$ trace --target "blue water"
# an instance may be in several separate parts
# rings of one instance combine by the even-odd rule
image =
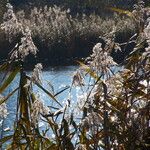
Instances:
[[[42,72],[42,86],[50,92],[55,94],[63,89],[68,86],[71,86],[72,84],[72,78],[74,73],[78,68],[78,66],[67,66],[65,67],[59,67],[51,68],[53,67],[48,68]],[[72,88],[71,93],[70,92],[70,89],[65,90],[65,91],[56,97],[56,99],[60,102],[62,106],[66,106],[65,105],[69,97],[71,100],[72,105],[76,106],[78,98],[78,94],[83,96],[85,94],[89,92],[91,87],[88,85],[92,85],[94,80],[92,82],[92,79],[87,76],[86,77],[84,80],[85,80],[85,84],[84,88],[80,89],[77,87]],[[4,122],[4,126],[3,129],[8,129],[7,131],[3,131],[3,137],[13,134],[14,130],[14,123],[16,118],[16,114],[17,92],[8,100],[7,101],[7,106],[9,114],[8,115]],[[41,100],[44,104],[46,106],[51,106],[60,108],[57,103],[52,100],[51,98],[35,85],[33,88],[35,94],[39,96]],[[18,74],[11,85],[9,86],[3,94],[5,96],[9,93],[13,91],[15,88],[19,86],[19,81],[20,79],[19,74]],[[77,112],[74,113],[74,108],[73,106],[73,109],[71,109],[69,107],[69,112],[70,110],[72,111],[73,110],[73,112],[77,117],[77,123],[80,119],[81,115],[79,111]],[[45,127],[46,125],[41,122],[40,121],[41,125],[40,128],[41,130],[45,129]],[[32,72],[31,71],[27,71],[27,75],[31,75]],[[52,137],[53,134],[51,130],[48,135]],[[117,68],[113,68],[114,70],[112,71],[117,72],[118,72]],[[7,144],[3,145],[3,148],[6,147]],[[61,118],[60,117],[60,121],[58,118],[58,122],[60,122]],[[0,131],[2,131],[1,127],[0,126]],[[71,94],[71,99],[70,97],[70,93]],[[0,76],[1,78],[1,74]]]
[[[76,70],[79,67],[75,66],[69,66],[65,67],[61,67],[49,68],[43,71],[42,74],[42,83],[43,87],[47,89],[49,91],[56,93],[62,90],[64,87],[69,86],[70,86],[72,82],[72,78],[73,74]],[[16,116],[16,108],[17,96],[17,92],[8,100],[7,101],[7,106],[9,114],[8,115],[4,122],[4,129],[9,128],[9,130],[3,132],[3,136],[9,135],[13,133],[13,129],[14,123]],[[41,97],[41,99],[46,106],[53,106],[57,107],[57,105],[48,95],[44,94],[42,90],[41,90],[36,86],[34,86],[34,92]],[[8,87],[4,93],[4,96],[11,92],[12,91],[17,87],[19,86],[19,75],[17,75],[12,84]],[[63,106],[65,102],[69,92],[69,89],[68,89],[56,97],[59,102],[60,102]],[[31,74],[32,73],[28,71],[27,74]],[[52,87],[53,85],[53,89]],[[75,96],[75,93],[74,94]]]

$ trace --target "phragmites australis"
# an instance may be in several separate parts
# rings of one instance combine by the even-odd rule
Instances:
[[[102,44],[101,43],[97,43],[93,48],[93,52],[89,59],[92,59],[89,61],[88,62],[91,68],[97,71],[102,73],[103,74],[107,73],[106,74],[109,72],[109,68],[115,65],[117,65],[113,60],[113,58],[109,55],[107,51],[104,51],[106,50],[102,48]]]
[[[22,23],[19,22],[14,12],[13,13],[13,8],[11,4],[8,3],[7,6],[8,9],[6,14],[4,16],[4,21],[1,25],[1,30],[2,28],[5,32],[6,36],[8,36],[9,40],[11,41],[14,36],[20,35],[22,36],[21,40],[16,46],[14,50],[11,54],[10,59],[21,59],[23,61],[27,55],[31,54],[36,55],[37,51],[37,49],[33,42],[30,29],[27,27],[23,27]]]
[[[21,31],[22,33],[23,28],[21,23],[19,23],[17,18],[13,10],[13,6],[9,3],[5,6],[7,7],[7,11],[4,15],[4,21],[1,25],[1,29],[3,29],[8,37],[9,41],[11,41],[13,37],[20,33]]]
[[[144,49],[147,51],[150,51],[150,18],[148,21],[148,25],[145,27],[144,32],[148,45],[148,47]]]
[[[84,85],[83,77],[82,76],[80,72],[78,71],[76,71],[73,77],[72,85],[73,84],[75,86],[80,86]]]
[[[31,116],[31,122],[36,126],[38,123],[41,115],[45,115],[49,114],[49,108],[45,106],[44,105],[42,101],[38,98],[36,98],[36,99],[32,105],[31,111],[32,109]]]
[[[31,79],[32,81],[37,83],[42,84],[41,80],[41,76],[42,70],[43,68],[41,63],[37,63],[39,64],[35,65],[35,67],[32,73]]]
[[[26,56],[28,56],[31,52],[31,54],[36,55],[37,53],[37,48],[34,44],[32,38],[30,29],[27,27],[23,33],[23,37],[21,38],[21,42],[18,49],[17,49],[12,53],[10,58],[13,59],[18,59],[18,58],[22,60],[24,60]]]
[[[93,127],[94,126],[99,126],[102,122],[103,118],[102,120],[102,116],[99,116],[101,115],[96,112],[93,111],[91,112],[82,120],[81,125],[81,126],[87,128],[85,129],[89,129]]]
[[[7,117],[8,113],[6,103],[2,103],[0,106],[0,121],[2,118],[2,120]],[[2,101],[4,97],[1,95],[0,96],[0,103]]]
[[[83,144],[79,144],[75,150],[86,150],[86,146]]]

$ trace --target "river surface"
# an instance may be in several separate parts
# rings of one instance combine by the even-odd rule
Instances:
[[[77,69],[79,67],[75,66],[69,66],[65,67],[61,67],[49,68],[43,71],[42,76],[42,83],[43,87],[47,89],[49,91],[54,91],[54,93],[56,93],[62,90],[64,87],[69,86],[71,85],[72,81],[72,77],[74,73]],[[17,97],[17,93],[15,93],[12,97],[7,100],[7,105],[8,113],[9,113],[7,117],[4,121],[4,125],[3,127],[4,131],[3,132],[3,136],[9,135],[13,133],[13,122],[15,121],[16,115],[16,107]],[[57,104],[45,94],[36,86],[34,88],[34,92],[41,97],[41,99],[46,106],[53,106],[57,107]],[[4,97],[5,96],[16,88],[19,84],[19,79],[20,79],[19,75],[17,75],[12,84],[8,87],[4,93]],[[69,92],[69,88],[68,90],[65,90],[64,92],[57,96],[57,98],[62,105],[64,105],[65,102]],[[74,99],[75,97],[75,91],[73,91]],[[30,75],[31,73],[30,71],[26,72]]]
[[[72,78],[75,72],[79,67],[77,66],[66,66],[64,67],[50,67],[43,71],[41,76],[42,78],[42,86],[50,92],[55,94],[59,92],[67,87],[72,85]],[[80,109],[78,109],[79,105],[81,106],[84,105],[89,91],[91,91],[92,86],[95,80],[90,77],[91,76],[86,76],[86,78],[84,78],[84,87],[73,87],[70,92],[70,88],[69,88],[57,96],[56,97],[56,98],[64,108],[69,98],[71,100],[69,109],[68,114],[69,114],[73,113],[75,117],[76,115],[77,123],[80,119],[82,114],[81,113]],[[4,120],[3,125],[3,130],[1,124],[0,127],[0,136],[2,132],[2,137],[4,137],[8,135],[12,135],[14,131],[14,123],[16,119],[17,93],[18,95],[17,91],[12,97],[8,99],[6,103],[7,105],[8,113],[9,113],[6,119]],[[50,108],[54,107],[61,108],[58,104],[51,99],[51,98],[35,85],[33,88],[34,93],[37,95],[44,104],[44,105],[49,107]],[[16,88],[19,86],[19,82],[20,78],[18,74],[9,87],[4,91],[3,95],[6,96]],[[41,131],[46,128],[45,122],[40,121],[39,123],[39,127]],[[112,71],[116,72],[119,70],[115,67]],[[27,75],[31,75],[32,71],[27,71]],[[50,131],[48,136],[54,136],[52,132]],[[3,146],[4,149],[9,142],[8,143],[4,145]],[[62,118],[58,119],[58,120],[60,124],[61,119]],[[0,73],[0,79],[2,75]]]

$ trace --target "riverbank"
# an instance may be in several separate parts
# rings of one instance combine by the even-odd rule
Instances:
[[[134,34],[135,30],[135,25],[133,21],[129,18],[124,16],[119,16],[115,14],[112,18],[107,17],[103,18],[98,15],[94,14],[86,15],[85,14],[73,16],[70,14],[69,10],[65,10],[57,6],[49,7],[45,6],[44,8],[36,8],[36,7],[29,12],[20,11],[17,13],[17,17],[20,23],[25,27],[29,27],[32,33],[33,40],[39,51],[35,60],[29,57],[27,64],[31,65],[37,63],[35,62],[40,62],[47,66],[52,65],[75,65],[76,60],[81,60],[79,59],[85,58],[91,54],[94,45],[99,42],[103,42],[100,37],[106,37],[109,33],[114,32],[115,37],[114,38],[115,42],[120,43],[125,42]],[[9,42],[2,31],[0,31],[0,59],[6,59],[8,54],[15,45],[19,41],[17,36],[12,38],[11,42]],[[111,53],[117,62],[123,59],[125,53],[122,53],[122,57],[117,59],[117,53]]]

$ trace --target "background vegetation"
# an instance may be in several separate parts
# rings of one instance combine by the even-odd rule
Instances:
[[[68,0],[60,1],[31,1],[11,1],[18,15],[18,19],[24,24],[30,27],[33,35],[33,39],[37,46],[39,50],[38,57],[39,61],[49,65],[49,64],[54,65],[60,64],[65,64],[75,61],[73,60],[84,58],[90,54],[92,47],[99,41],[103,41],[98,37],[104,35],[110,32],[114,28],[116,28],[116,42],[120,42],[125,41],[135,32],[134,29],[135,29],[134,25],[130,19],[124,16],[120,17],[112,13],[108,8],[110,6],[121,6],[121,1],[120,3],[111,1],[77,1],[66,1]],[[9,51],[14,45],[17,40],[17,38],[13,41],[9,42],[5,40],[5,35],[1,30],[0,39],[1,58],[6,58]],[[5,0],[1,4],[2,10],[5,10]],[[34,63],[38,60],[28,59],[31,61],[27,63],[29,64]],[[132,2],[128,1],[129,5],[127,4],[123,6],[132,6]],[[118,62],[123,59],[124,55],[122,52],[122,56],[119,61],[116,59]],[[116,55],[112,54],[117,58]],[[58,6],[53,6],[56,4]]]

